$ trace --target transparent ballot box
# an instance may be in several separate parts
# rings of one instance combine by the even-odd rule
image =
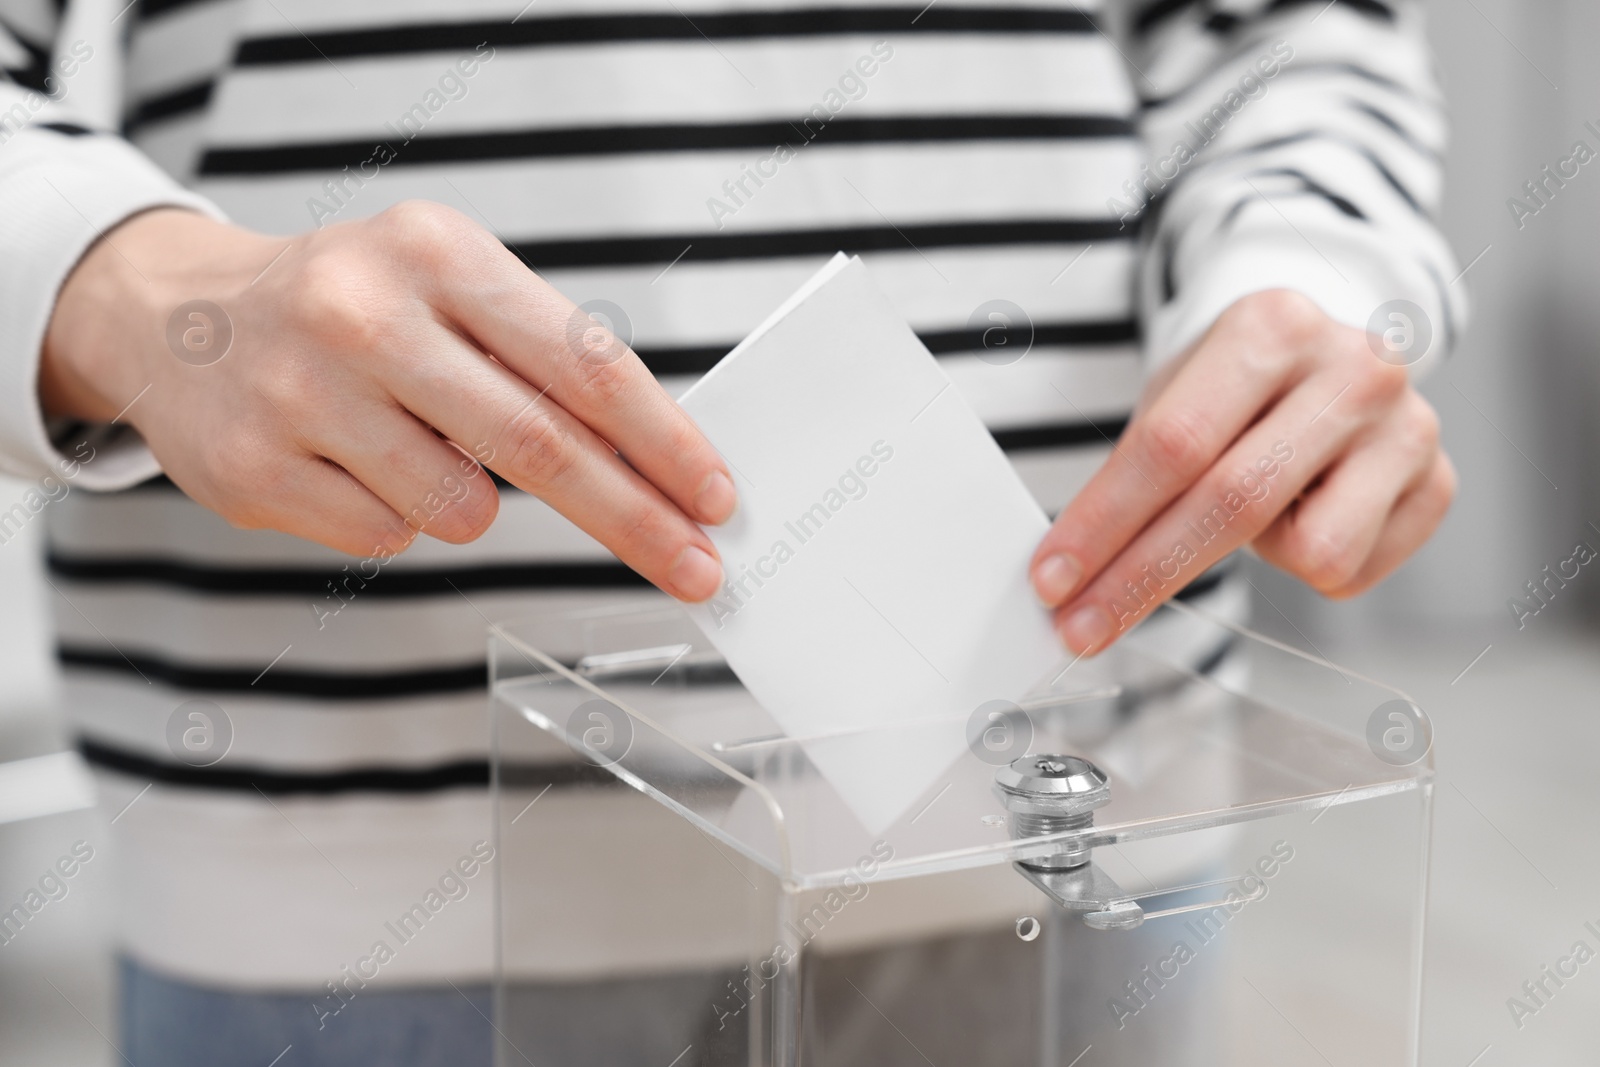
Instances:
[[[499,957],[494,1020],[499,1064],[572,1065],[964,1065],[1048,1067],[1119,1065],[1395,1065],[1416,1063],[1432,769],[1427,720],[1402,692],[1180,604],[1167,607],[1101,657],[1062,663],[1017,699],[888,729],[786,737],[681,609],[655,601],[629,607],[545,616],[495,627],[491,639]],[[863,788],[909,780],[921,789],[889,825],[866,825],[855,799]],[[850,781],[818,771],[843,749],[858,757]]]

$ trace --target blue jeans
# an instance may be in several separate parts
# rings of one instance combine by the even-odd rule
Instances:
[[[491,992],[487,985],[361,992],[339,1014],[320,1019],[313,1007],[319,993],[251,993],[195,985],[160,975],[124,958],[119,964],[121,1052],[136,1067],[283,1067],[489,1067],[492,1059]]]

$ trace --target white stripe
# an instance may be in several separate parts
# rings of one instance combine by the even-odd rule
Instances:
[[[1125,115],[1135,106],[1114,54],[1098,35],[935,34],[893,38],[888,62],[875,60],[871,48],[883,36],[803,37],[782,41],[717,41],[717,47],[736,67],[759,73],[756,92],[742,83],[705,41],[631,42],[532,49],[497,48],[489,61],[476,62],[473,48],[437,53],[334,58],[335,67],[323,62],[239,68],[229,72],[214,101],[227,147],[367,137],[395,122],[431,89],[440,95],[424,127],[429,135],[485,130],[800,119],[829,92],[858,94],[837,111],[840,119],[880,116],[1060,112]],[[853,65],[864,56],[877,68],[864,78]]]
[[[204,563],[231,563],[235,565],[325,567],[331,573],[360,560],[278,532],[237,530],[213,512],[170,489],[149,489],[108,496],[74,491],[52,506],[51,543],[68,552],[124,556],[155,555]],[[539,500],[522,493],[504,493],[499,519],[484,536],[470,545],[454,546],[424,536],[381,569],[485,563],[610,559],[610,555],[591,538]]]
[[[488,626],[510,619],[594,606],[623,605],[650,597],[650,587],[586,591],[465,590],[423,599],[364,596],[355,582],[351,600],[289,596],[206,596],[167,587],[68,583],[55,581],[83,613],[62,612],[56,633],[73,646],[106,649],[108,640],[136,660],[142,654],[174,658],[186,666],[218,666],[245,670],[250,679],[291,643],[292,648],[267,678],[298,670],[365,672],[455,668],[484,660]],[[381,588],[382,573],[369,584],[370,589]],[[313,603],[322,610],[336,615],[313,614]]]
[[[489,748],[485,693],[364,702],[324,701],[265,696],[221,695],[208,696],[225,711],[233,731],[233,743],[216,768],[263,767],[288,771],[336,772],[354,767],[425,768],[462,759],[487,759]],[[97,741],[163,762],[177,762],[166,741],[166,725],[176,708],[197,695],[90,672],[69,672],[64,685],[74,728]],[[551,739],[537,756],[554,761],[567,754]]]
[[[1131,345],[1119,352],[1113,349],[1092,355],[1079,351],[1064,353],[1058,349],[1034,349],[1015,364],[999,364],[978,356],[952,356],[940,361],[943,368],[984,421],[994,429],[1125,416],[1142,380],[1142,362]],[[987,354],[992,361],[1000,349]]]
[[[233,52],[238,24],[246,4],[244,0],[214,0],[181,7],[155,19],[145,18],[135,23],[129,44],[129,95],[136,102],[208,79],[227,66]]]

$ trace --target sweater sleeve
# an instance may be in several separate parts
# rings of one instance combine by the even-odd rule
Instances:
[[[1144,262],[1139,285],[1147,355],[1153,368],[1187,349],[1236,299],[1276,287],[1300,291],[1337,321],[1374,332],[1383,358],[1423,372],[1444,356],[1463,327],[1465,307],[1454,258],[1437,225],[1446,122],[1419,11],[1411,0],[1113,0],[1108,21],[1131,67],[1142,102],[1140,125],[1148,159],[1140,181],[1127,185],[1117,211],[1141,215]]]
[[[0,171],[0,320],[0,470],[31,480],[71,470],[75,483],[87,489],[118,489],[152,476],[159,467],[136,433],[126,426],[72,427],[74,437],[93,437],[93,461],[79,464],[80,449],[70,459],[56,448],[67,428],[47,425],[40,407],[37,385],[43,341],[61,286],[87,250],[122,220],[153,207],[179,206],[221,217],[215,206],[184,188],[123,139],[107,131],[116,125],[116,113],[96,115],[85,103],[105,94],[105,74],[120,76],[120,56],[106,55],[121,42],[115,31],[67,39],[85,20],[72,7],[52,25],[38,15],[39,5],[0,0]]]

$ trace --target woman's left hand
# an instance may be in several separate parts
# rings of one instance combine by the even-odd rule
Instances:
[[[1425,542],[1441,521],[1455,492],[1456,473],[1439,444],[1439,417],[1411,386],[1407,370],[1378,358],[1365,332],[1334,322],[1304,296],[1286,291],[1266,291],[1243,298],[1230,307],[1191,350],[1152,381],[1112,455],[1059,517],[1037,550],[1029,569],[1037,594],[1052,609],[1061,639],[1076,655],[1100,651],[1207,568],[1243,544],[1331,598],[1352,597],[1379,582]]]

